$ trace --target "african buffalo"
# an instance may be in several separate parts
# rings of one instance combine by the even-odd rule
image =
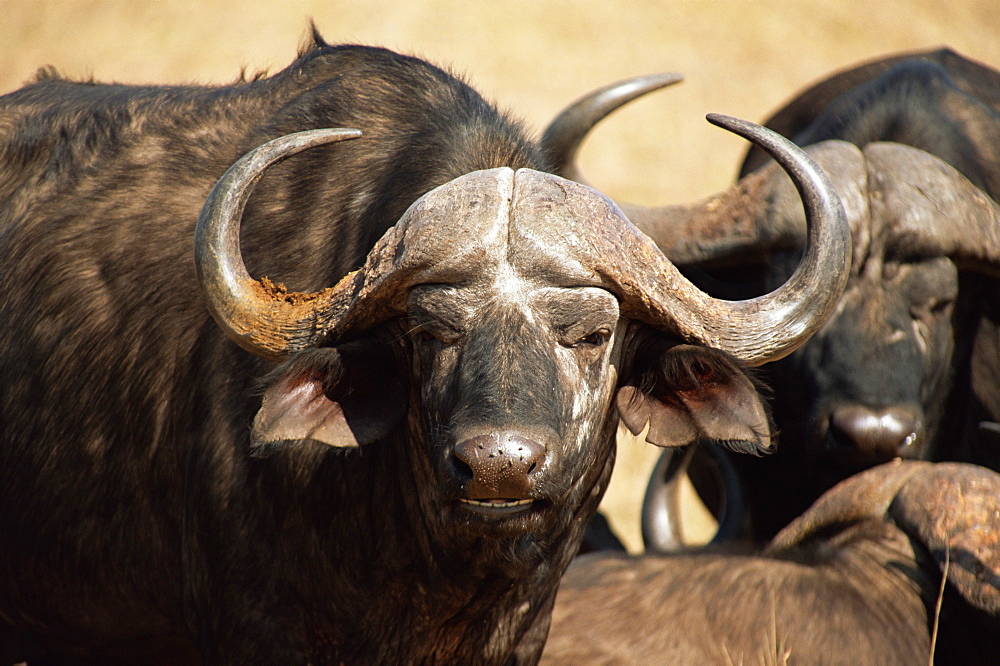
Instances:
[[[943,161],[923,151],[895,143],[870,143],[860,151],[846,144],[824,143],[806,149],[832,177],[848,212],[854,243],[851,278],[836,312],[816,335],[792,354],[759,373],[771,390],[773,415],[780,438],[776,453],[766,459],[738,460],[712,444],[696,451],[691,463],[694,482],[712,488],[716,477],[710,466],[719,466],[732,480],[725,494],[741,493],[746,512],[729,513],[720,538],[749,537],[759,542],[767,539],[808,506],[822,492],[847,476],[895,457],[973,462],[1000,470],[1000,441],[993,427],[1000,414],[1000,206]],[[653,475],[644,512],[650,543],[663,543],[663,529],[655,527],[673,484],[660,487],[664,477]],[[785,203],[771,204],[764,244],[778,238],[795,239]],[[795,252],[772,252],[770,267],[778,280]],[[850,169],[841,154],[857,154]],[[737,500],[720,502],[732,510]]]
[[[918,148],[951,165],[976,188],[967,186],[954,172],[939,177],[957,185],[938,188],[939,174],[952,171],[925,154],[899,149],[900,161],[913,160],[912,170],[870,168],[871,214],[864,234],[855,233],[852,276],[838,309],[817,336],[784,361],[764,370],[763,379],[773,387],[772,409],[783,445],[770,466],[731,460],[744,484],[752,529],[764,539],[794,515],[790,496],[802,507],[830,484],[852,472],[897,456],[975,462],[1000,471],[1000,440],[993,425],[1000,420],[1000,218],[994,201],[1000,194],[1000,72],[946,49],[885,59],[835,75],[798,96],[767,123],[802,146],[833,138],[869,148],[874,142],[891,141]],[[772,253],[758,288],[781,279],[792,256],[781,251]],[[794,482],[794,489],[780,481],[791,468],[825,469]],[[743,165],[744,174],[755,167],[761,155],[752,151]],[[876,149],[885,154],[898,149],[887,146]],[[776,515],[774,506],[790,509]]]
[[[714,299],[693,287],[611,201],[590,188],[552,175],[539,147],[461,81],[424,61],[375,48],[325,45],[318,37],[285,71],[223,87],[138,87],[66,81],[50,74],[0,99],[0,589],[0,660],[70,660],[106,663],[530,663],[540,655],[558,582],[607,486],[619,416],[666,447],[708,438],[754,453],[770,448],[767,414],[746,369],[789,353],[820,325],[836,302],[847,273],[849,233],[839,201],[824,175],[794,146],[746,122],[720,118],[715,122],[768,146],[800,185],[811,222],[809,249],[797,275],[770,295],[737,304]]]
[[[834,487],[772,541],[763,554],[736,554],[719,551],[632,557],[597,552],[577,559],[569,568],[558,593],[542,664],[893,664],[995,664],[1000,642],[1000,474],[971,464],[898,461],[864,471]]]
[[[817,145],[815,156],[834,179],[847,208],[854,240],[852,275],[836,312],[814,338],[788,357],[761,370],[761,379],[771,387],[773,416],[780,439],[776,454],[764,459],[736,459],[717,447],[701,448],[690,462],[692,477],[707,496],[720,475],[743,486],[715,504],[730,520],[721,535],[767,540],[834,483],[862,469],[896,457],[967,461],[1000,470],[1000,343],[1000,224],[994,200],[1000,190],[1000,72],[946,50],[892,57],[838,74],[802,93],[768,121],[768,126],[800,143]],[[625,211],[693,281],[716,295],[746,299],[782,281],[801,253],[801,224],[795,203],[776,202],[774,189],[783,176],[767,170],[760,152],[750,149],[739,186],[747,206],[757,208],[750,225],[733,222],[726,212],[710,217],[671,207],[650,211]],[[619,104],[656,88],[652,82],[590,95],[552,124],[555,162],[561,174],[575,176],[574,149],[590,127]],[[662,512],[675,487],[661,475],[683,467],[664,460],[651,481],[645,520],[657,548],[678,541],[655,523],[678,524]],[[846,141],[865,149],[861,156],[847,146],[829,147],[825,140]],[[750,515],[735,508],[740,493]]]
[[[832,138],[863,146],[886,140],[918,148],[950,164],[981,192],[963,186],[963,194],[950,198],[922,189],[923,181],[913,174],[910,192],[902,185],[895,193],[899,200],[881,206],[865,237],[855,236],[855,274],[837,312],[820,336],[786,365],[768,370],[775,384],[779,426],[796,442],[826,438],[832,447],[876,462],[913,449],[924,449],[923,457],[971,461],[1000,469],[1000,442],[979,425],[1000,420],[1000,366],[996,355],[1000,302],[996,298],[1000,268],[997,216],[978,217],[969,208],[1000,197],[1000,71],[946,49],[889,57],[834,75],[799,95],[768,121],[768,126],[804,146]],[[768,281],[779,280],[788,257],[773,257]],[[763,154],[751,150],[740,173],[756,169]],[[943,169],[932,161],[914,153],[910,159],[926,164],[929,171]],[[898,224],[906,212],[919,220]],[[916,224],[934,227],[926,230],[910,228]],[[846,353],[843,345],[854,347],[856,353]],[[827,348],[820,361],[818,347]],[[914,244],[935,237],[937,242]],[[941,422],[940,410],[949,413]]]

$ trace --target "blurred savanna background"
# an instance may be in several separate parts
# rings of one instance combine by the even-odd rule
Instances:
[[[0,95],[27,83],[41,66],[52,66],[68,77],[127,83],[224,83],[236,80],[241,72],[277,71],[292,62],[312,20],[328,42],[372,43],[423,57],[464,76],[485,96],[521,118],[532,132],[538,132],[567,103],[598,86],[639,74],[674,70],[685,75],[685,82],[632,104],[601,124],[583,150],[581,161],[590,182],[615,198],[649,204],[686,202],[706,197],[731,183],[746,146],[743,141],[705,123],[705,113],[719,112],[759,121],[801,88],[838,69],[892,52],[947,46],[994,67],[1000,67],[1000,3],[996,0],[838,0],[492,0],[1,0],[0,7]],[[614,480],[604,504],[615,528],[633,550],[639,546],[637,508],[657,451],[641,442],[622,441]]]

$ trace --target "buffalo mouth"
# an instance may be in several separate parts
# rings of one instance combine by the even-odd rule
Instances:
[[[530,510],[536,503],[534,499],[498,498],[482,498],[478,499],[460,498],[459,503],[465,509],[486,516],[505,516],[524,512]]]
[[[515,537],[539,528],[540,522],[548,519],[554,506],[553,500],[536,497],[487,496],[460,492],[453,500],[451,513],[452,519],[481,535],[486,535]]]

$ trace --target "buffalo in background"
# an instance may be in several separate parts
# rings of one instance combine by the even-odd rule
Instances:
[[[1000,227],[995,201],[1000,192],[1000,72],[946,49],[890,57],[836,74],[799,95],[768,121],[767,126],[805,146],[817,146],[813,154],[834,177],[851,221],[854,242],[851,278],[836,312],[810,341],[786,358],[761,370],[760,377],[772,392],[771,404],[779,443],[774,456],[739,460],[708,444],[682,460],[666,451],[651,478],[643,520],[648,547],[672,549],[680,543],[676,479],[685,467],[721,522],[719,537],[766,541],[833,484],[863,469],[897,457],[965,461],[1000,469]],[[694,217],[675,207],[627,212],[697,284],[720,297],[748,298],[783,281],[801,253],[801,215],[796,204],[774,198],[771,184],[760,190],[759,179],[784,178],[766,170],[766,155],[751,149],[742,167],[740,184],[755,224],[748,226],[721,215]],[[623,101],[655,89],[656,85],[637,85],[627,92],[588,96],[552,125],[564,139],[555,161],[561,173],[575,178],[574,147],[592,125]],[[828,147],[827,141],[847,142],[864,149],[859,157],[846,157],[847,149]]]
[[[852,225],[854,244],[852,275],[836,313],[807,345],[762,372],[762,378],[773,390],[772,409],[781,444],[768,462],[731,460],[743,485],[752,536],[765,540],[830,485],[856,471],[896,457],[973,462],[1000,471],[1000,219],[995,202],[1000,195],[1000,72],[946,50],[892,57],[837,74],[802,93],[769,120],[767,125],[803,146],[835,138],[864,147],[885,140],[914,147],[953,166],[975,190],[934,159],[914,151],[899,160],[912,160],[914,168],[884,173],[876,166],[869,171],[870,200],[868,225]],[[771,253],[757,289],[780,280],[799,248]],[[745,175],[760,167],[762,155],[751,149],[740,172]],[[874,149],[884,154],[898,149],[887,146]]]
[[[747,123],[716,121],[770,147],[802,189],[811,220],[809,252],[790,283],[761,298],[736,304],[711,298],[688,282],[611,201],[589,188],[554,176],[544,150],[464,83],[422,60],[375,48],[327,45],[316,35],[297,61],[281,72],[223,87],[143,87],[65,81],[50,73],[0,100],[0,104],[0,486],[0,662],[78,660],[107,663],[531,663],[541,651],[557,586],[608,483],[619,417],[665,447],[708,438],[751,453],[771,446],[766,411],[745,368],[785,355],[820,325],[840,297],[849,251],[848,227],[831,185],[796,148]]]
[[[1000,276],[1000,208],[989,195],[956,169],[927,151],[898,143],[823,141],[806,149],[831,175],[845,205],[854,238],[852,279],[837,311],[814,337],[790,356],[760,371],[775,382],[775,410],[807,395],[811,376],[792,375],[784,368],[802,366],[799,356],[826,361],[834,351],[853,361],[850,372],[879,374],[894,389],[928,393],[945,382],[948,404],[939,396],[916,404],[914,420],[901,433],[895,412],[874,416],[873,432],[834,448],[823,440],[815,446],[787,426],[790,413],[775,414],[781,443],[773,456],[738,461],[710,442],[664,454],[651,482],[643,517],[648,553],[681,548],[677,478],[687,465],[704,490],[723,477],[726,489],[709,488],[721,521],[719,541],[751,536],[766,540],[793,519],[761,552],[750,545],[719,544],[699,552],[633,558],[605,553],[586,554],[570,567],[558,597],[544,663],[928,663],[990,663],[1000,651],[1000,562],[996,557],[1000,528],[1000,478],[993,471],[968,464],[896,462],[861,471],[889,458],[939,456],[996,463],[988,435],[996,432],[998,353],[994,280]],[[750,295],[786,272],[781,266],[801,250],[801,215],[792,190],[772,165],[761,165],[736,185],[747,214],[735,220],[728,210],[695,216],[677,207],[630,211],[630,218],[701,283],[734,299]],[[579,176],[572,156],[588,129],[616,106],[658,86],[641,82],[595,93],[574,105],[550,127],[555,165],[567,176]],[[833,342],[825,336],[850,309],[885,305],[886,298],[851,300],[851,287],[866,276],[882,279],[911,303],[897,322],[874,310],[846,322],[893,327],[886,343],[919,351],[883,359],[885,346],[852,332]],[[997,128],[991,112],[972,106],[968,135],[981,141]],[[949,406],[968,427],[951,430]],[[783,372],[791,378],[784,386],[772,377]],[[740,494],[749,502],[749,525]]]

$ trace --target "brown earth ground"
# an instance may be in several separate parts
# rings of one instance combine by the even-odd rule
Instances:
[[[614,197],[648,204],[694,201],[728,186],[746,147],[742,141],[704,122],[705,113],[719,112],[759,121],[797,90],[834,70],[891,52],[947,46],[995,67],[1000,66],[1000,6],[996,0],[845,0],[834,2],[791,0],[601,0],[287,0],[268,2],[257,0],[6,0],[0,4],[0,94],[21,86],[42,65],[52,65],[67,76],[131,83],[221,83],[235,80],[241,71],[277,71],[292,60],[312,18],[328,41],[376,44],[427,58],[467,77],[484,95],[521,116],[533,131],[539,131],[558,110],[581,94],[609,82],[644,73],[678,70],[687,78],[683,84],[634,104],[602,124],[581,155],[589,180]],[[632,550],[639,548],[637,509],[657,450],[640,442],[622,441],[616,473],[603,507]]]

